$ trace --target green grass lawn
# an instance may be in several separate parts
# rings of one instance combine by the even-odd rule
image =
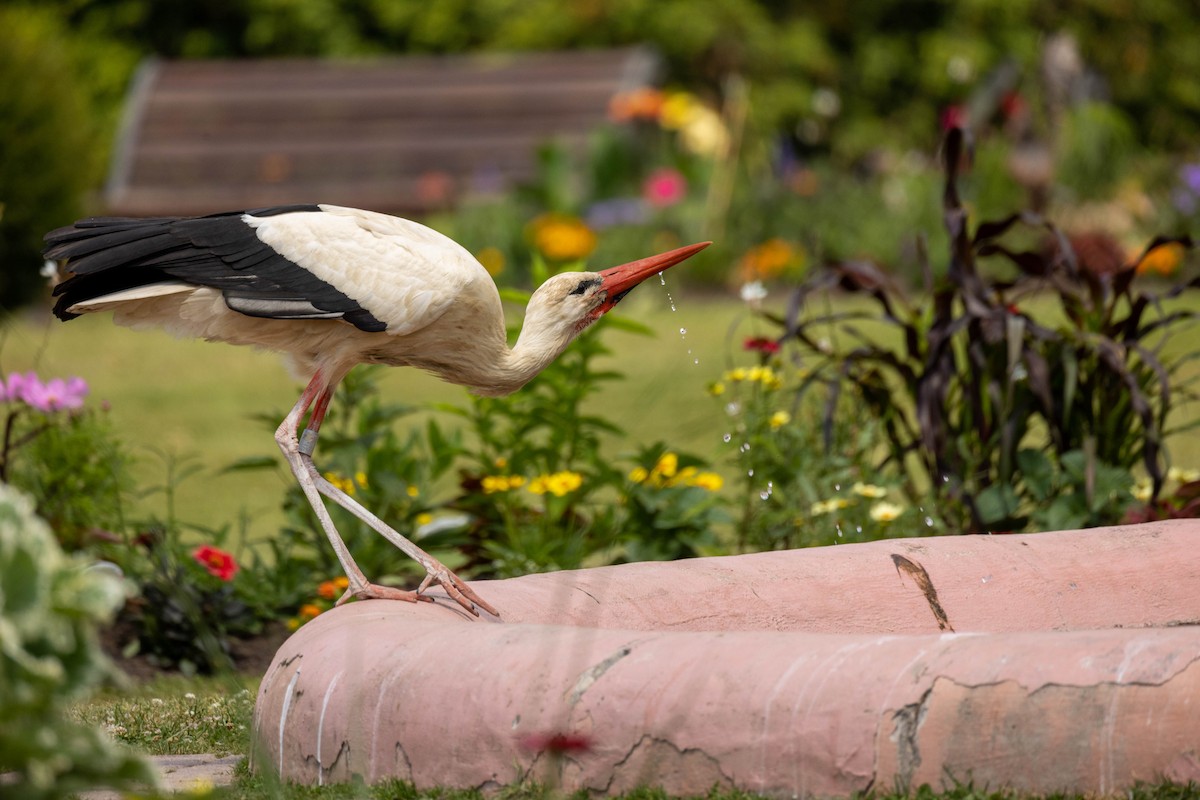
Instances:
[[[248,754],[252,745],[252,713],[258,680],[232,677],[194,678],[166,677],[122,690],[108,690],[76,706],[71,713],[76,720],[104,728],[116,739],[149,755],[216,754]],[[252,773],[245,761],[241,762],[232,785],[192,794],[216,800],[359,800],[483,800],[481,792],[443,789],[417,790],[410,784],[390,779],[371,786],[355,783],[319,787],[282,784],[265,769]],[[1035,800],[1029,795],[960,783],[956,784],[948,778],[946,787],[922,787],[910,794],[887,789],[869,794],[877,800]],[[1125,793],[1126,800],[1200,800],[1200,784],[1147,783]],[[546,786],[521,784],[503,788],[489,796],[506,800],[561,800],[563,793]],[[755,800],[760,796],[745,792],[713,790],[705,800]],[[627,800],[672,800],[667,794],[657,789],[643,789],[621,796]],[[1076,794],[1053,795],[1054,800],[1075,800]],[[571,795],[583,800],[587,794]]]
[[[205,471],[181,484],[176,501],[180,519],[212,527],[236,521],[244,509],[251,517],[251,539],[271,535],[280,520],[278,508],[288,476],[262,471],[221,474],[222,467],[247,456],[279,455],[269,428],[252,416],[266,414],[279,419],[296,400],[302,384],[289,375],[280,356],[248,348],[175,338],[158,330],[134,331],[113,325],[108,315],[85,316],[63,325],[45,312],[28,312],[4,329],[0,357],[0,372],[34,369],[43,377],[79,375],[88,380],[94,402],[106,402],[118,434],[139,458],[138,479],[144,490],[163,485],[165,473],[161,454],[197,457]],[[608,385],[592,399],[592,409],[623,426],[628,439],[611,443],[615,451],[630,448],[634,442],[661,440],[705,457],[722,458],[722,409],[704,390],[728,366],[730,325],[744,317],[744,306],[735,299],[690,295],[684,290],[650,281],[614,312],[643,322],[656,332],[652,339],[614,329],[606,332],[606,344],[615,352],[602,367],[624,372],[628,379]],[[387,398],[411,404],[466,401],[467,390],[440,382],[416,369],[387,369],[380,386]],[[164,512],[162,494],[147,498],[145,508],[160,515]],[[740,328],[748,336],[753,323]]]

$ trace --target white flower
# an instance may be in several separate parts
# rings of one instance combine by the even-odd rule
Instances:
[[[743,302],[756,309],[760,307],[762,301],[766,298],[768,293],[766,288],[761,281],[754,281],[743,284],[740,291],[740,296]]]

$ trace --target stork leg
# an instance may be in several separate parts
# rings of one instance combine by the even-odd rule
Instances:
[[[301,486],[317,514],[347,573],[350,585],[338,605],[353,597],[361,599],[378,598],[431,601],[423,592],[433,583],[441,585],[450,597],[471,613],[478,616],[476,606],[498,616],[497,612],[451,571],[323,477],[313,463],[312,456],[320,426],[339,381],[329,381],[319,371],[303,392],[300,399],[276,432],[276,438]],[[425,568],[427,575],[415,593],[369,583],[355,564],[318,495],[324,495],[352,513]],[[297,436],[300,421],[311,404],[313,408],[308,425],[301,435]]]
[[[276,431],[275,438],[301,488],[313,509],[349,580],[347,593],[359,597],[398,599],[413,602],[423,599],[417,592],[405,591],[370,583],[354,560],[332,521],[312,478],[311,457],[304,454],[315,445],[316,429],[306,429],[304,445],[297,436],[300,421],[314,401],[327,390],[325,377],[319,370],[305,388],[297,402]]]

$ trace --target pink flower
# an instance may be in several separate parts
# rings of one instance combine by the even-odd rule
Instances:
[[[668,168],[660,168],[651,173],[643,183],[642,192],[644,201],[655,208],[665,208],[676,204],[684,198],[688,189],[686,179],[678,171]]]
[[[82,378],[73,377],[64,381],[60,378],[52,379],[44,384],[39,381],[33,373],[29,373],[22,382],[23,402],[36,409],[45,412],[50,412],[68,409],[77,409],[82,407],[84,399],[88,392],[87,384]]]
[[[0,381],[0,389],[4,390],[6,400],[17,402],[27,402],[26,395],[29,387],[40,387],[40,382],[33,371],[26,373],[9,373],[6,384]]]
[[[208,572],[223,581],[231,581],[239,568],[232,554],[209,545],[201,545],[194,550],[192,554],[194,559],[206,568]]]

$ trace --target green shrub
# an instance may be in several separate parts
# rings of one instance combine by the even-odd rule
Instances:
[[[98,647],[96,624],[107,621],[123,599],[119,582],[63,554],[45,524],[33,515],[31,501],[10,487],[0,483],[0,771],[15,771],[15,783],[4,782],[4,796],[27,799],[63,797],[100,786],[125,787],[156,781],[151,768],[144,760],[107,740],[99,730],[69,722],[64,715],[65,707],[111,674],[111,666]]]
[[[959,512],[955,525],[966,531],[1019,530],[1031,521],[1058,526],[1115,524],[1133,500],[1131,470],[1142,468],[1151,481],[1150,501],[1157,495],[1166,477],[1165,433],[1169,411],[1192,394],[1181,368],[1192,356],[1163,349],[1163,339],[1196,317],[1191,311],[1164,308],[1163,301],[1194,287],[1195,282],[1180,283],[1162,298],[1136,278],[1141,270],[1173,268],[1190,239],[1155,239],[1142,257],[1129,263],[1117,243],[1099,233],[1069,238],[1042,217],[1026,212],[971,227],[956,181],[962,161],[962,135],[954,129],[944,147],[946,171],[943,210],[951,250],[945,277],[934,281],[928,303],[910,304],[882,271],[864,262],[841,262],[799,287],[787,318],[769,315],[832,385],[849,393],[887,430],[891,461],[909,466],[914,484],[930,487],[948,513]],[[810,299],[834,286],[870,301],[870,307],[831,311],[809,308]]]

